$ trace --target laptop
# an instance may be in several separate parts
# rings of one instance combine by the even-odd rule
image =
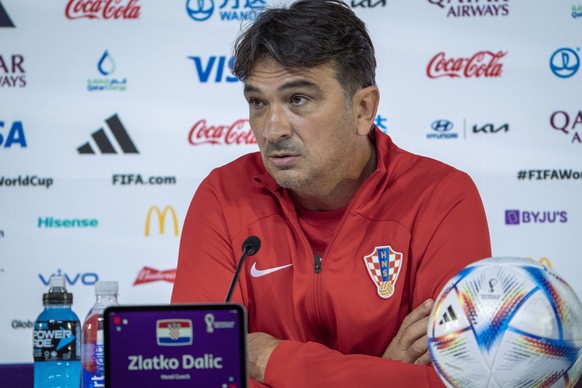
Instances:
[[[203,387],[236,388],[247,386],[246,356],[246,311],[241,304],[196,304],[121,306],[108,307],[104,312],[104,360],[105,386],[109,388],[134,387]]]

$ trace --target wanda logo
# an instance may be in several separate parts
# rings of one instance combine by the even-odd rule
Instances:
[[[508,53],[503,51],[494,52],[488,51],[479,51],[471,57],[465,58],[447,58],[445,52],[440,52],[431,59],[427,67],[427,76],[432,79],[441,77],[460,78],[500,77],[503,69],[503,64],[499,61]]]
[[[137,19],[140,15],[141,6],[137,5],[139,0],[69,0],[65,10],[65,14],[67,18],[72,19],[88,18],[89,19]]]
[[[231,124],[225,125],[209,125],[205,119],[201,119],[193,125],[189,133],[188,140],[191,145],[211,144],[214,145],[239,145],[244,144],[246,145],[257,144],[247,119],[239,119]]]

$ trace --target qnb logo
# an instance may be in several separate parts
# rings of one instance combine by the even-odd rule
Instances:
[[[266,0],[223,0],[218,8],[216,9],[214,0],[186,0],[186,10],[189,17],[198,22],[202,22],[208,20],[214,15],[216,10],[218,9],[219,18],[223,21],[233,21],[254,20],[258,14],[266,8]]]
[[[354,8],[373,8],[379,6],[385,7],[386,5],[386,0],[351,0],[351,7]]]
[[[575,52],[572,48],[560,48],[554,52],[550,58],[550,69],[554,75],[560,78],[569,78],[576,74],[580,66],[580,58],[576,51],[581,51],[577,47]]]
[[[189,133],[188,139],[189,143],[193,146],[205,144],[218,145],[253,145],[257,143],[249,123],[248,119],[239,119],[228,125],[209,125],[205,119],[201,119],[194,124]]]
[[[454,139],[458,138],[458,133],[454,133],[450,132],[454,127],[454,123],[450,121],[445,119],[440,119],[432,122],[431,125],[431,129],[435,132],[427,134],[427,139]]]
[[[443,9],[447,9],[447,17],[473,17],[496,16],[507,16],[509,13],[509,0],[488,0],[484,1],[480,4],[476,4],[479,0],[474,1],[475,4],[470,4],[472,0],[469,0],[467,5],[467,0],[428,0],[429,3],[436,5]]]
[[[92,20],[93,19],[137,19],[140,15],[141,7],[137,5],[139,0],[69,0],[65,10],[65,16],[71,20],[84,18]]]
[[[0,54],[0,88],[21,88],[26,86],[26,73],[23,65],[24,61],[24,56],[22,55],[16,54],[5,57]]]
[[[202,83],[208,83],[211,78],[211,75],[215,75],[212,79],[213,82],[218,83],[224,82],[231,83],[237,82],[238,78],[232,75],[231,75],[234,64],[234,58],[229,59],[225,56],[210,56],[206,62],[202,57],[196,56],[189,56],[188,58],[194,62],[195,70],[199,80]]]
[[[4,136],[4,128],[8,128],[8,124],[3,121],[0,121],[0,146],[4,148],[10,148],[17,145],[21,148],[27,148],[27,144],[24,131],[23,125],[21,121],[15,121],[10,125],[10,129],[6,133]]]
[[[481,125],[475,124],[472,128],[472,132],[475,134],[488,134],[505,133],[509,131],[509,124],[507,123],[503,124],[498,127],[491,123],[486,123],[488,124]]]
[[[3,6],[1,2],[0,3],[0,27],[15,27],[15,26],[8,14]]]
[[[439,52],[429,61],[426,72],[428,77],[433,79],[442,77],[459,78],[492,78],[501,77],[503,65],[500,61],[507,53],[507,51],[500,51],[496,52],[488,51],[480,51],[470,57],[460,58],[447,58],[445,52]]]
[[[570,137],[571,135],[571,143],[582,143],[582,110],[573,114],[569,114],[564,111],[557,111],[553,113],[550,117],[550,124],[553,129],[562,133]]]
[[[130,137],[117,115],[117,113],[105,120],[115,139],[124,154],[138,154],[139,152]],[[91,135],[91,137],[102,154],[116,154],[118,153],[109,138],[104,129],[102,127]],[[79,154],[96,154],[92,146],[88,141],[77,149]]]
[[[533,224],[545,224],[568,223],[568,216],[567,211],[532,211],[510,210],[505,210],[505,224],[508,225]]]
[[[162,210],[157,206],[153,205],[155,206],[151,206],[147,213],[146,217],[145,228],[145,236],[148,237],[150,236],[150,228],[152,215],[155,214],[157,217],[160,235],[165,233],[165,221],[168,213],[172,216],[174,236],[179,236],[179,224],[177,216],[175,211],[173,207],[168,205]]]

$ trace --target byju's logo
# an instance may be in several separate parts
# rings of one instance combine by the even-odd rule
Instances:
[[[354,8],[373,8],[379,6],[385,7],[386,5],[386,0],[351,0],[351,7]]]
[[[0,27],[15,27],[15,26],[9,16],[2,4],[0,1]]]
[[[0,55],[0,88],[20,87],[21,88],[26,86],[25,70],[23,66],[24,58],[22,55],[14,55],[3,57],[5,56]]]
[[[554,75],[561,78],[569,78],[576,74],[580,66],[580,58],[576,51],[580,51],[579,47],[575,50],[568,48],[560,48],[554,52],[550,58],[550,68]]]
[[[196,56],[189,56],[188,58],[194,62],[195,70],[201,83],[205,83],[209,82],[211,75],[214,73],[213,82],[218,83],[225,81],[230,83],[237,82],[238,78],[233,75],[231,75],[234,64],[234,58],[229,59],[225,56],[210,56],[206,62],[202,57]]]
[[[550,117],[550,124],[553,129],[561,132],[569,137],[572,135],[571,143],[582,143],[582,111],[578,111],[577,113],[571,115],[564,111],[555,111]]]
[[[531,211],[509,210],[505,210],[505,224],[508,225],[533,224],[543,224],[566,223],[568,220],[568,216],[567,211]]]
[[[130,137],[117,115],[117,113],[105,120],[110,130],[118,144],[124,154],[138,154],[139,152]],[[93,140],[102,154],[117,154],[117,152],[104,129],[102,127],[91,135]],[[95,151],[89,141],[77,149],[79,154],[95,154]]]
[[[231,21],[254,20],[259,12],[260,12],[266,8],[266,0],[245,0],[244,2],[239,0],[224,0],[218,8],[221,21]],[[214,15],[216,9],[214,0],[186,0],[186,10],[188,15],[194,20],[200,22],[206,21]]]
[[[470,3],[468,5],[466,0],[428,0],[428,2],[441,8],[447,10],[447,17],[465,17],[506,16],[509,14],[509,0],[487,0],[487,4],[471,4],[471,0],[467,1]],[[474,3],[480,2],[477,0]]]
[[[452,121],[444,119],[440,119],[432,122],[431,125],[431,129],[435,132],[427,134],[427,139],[458,139],[458,133],[452,132],[454,125]]]
[[[8,128],[8,124],[3,121],[0,121],[0,146],[4,148],[10,148],[13,146],[18,145],[22,148],[26,148],[27,144],[22,123],[21,121],[15,121],[10,125],[10,129],[6,132],[4,132],[4,128]],[[6,133],[6,135],[3,134]]]
[[[115,72],[115,62],[107,50],[106,50],[101,57],[97,65],[97,70],[106,78],[97,78],[89,79],[87,87],[88,91],[125,91],[127,87],[127,78],[120,79],[109,77],[111,75]]]

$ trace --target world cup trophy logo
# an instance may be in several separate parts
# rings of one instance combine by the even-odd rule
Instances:
[[[375,247],[373,252],[363,258],[364,261],[369,274],[372,281],[377,288],[377,293],[381,298],[386,299],[393,295],[395,284],[401,268],[402,262],[402,253],[394,251],[390,246],[383,246],[379,247]]]

